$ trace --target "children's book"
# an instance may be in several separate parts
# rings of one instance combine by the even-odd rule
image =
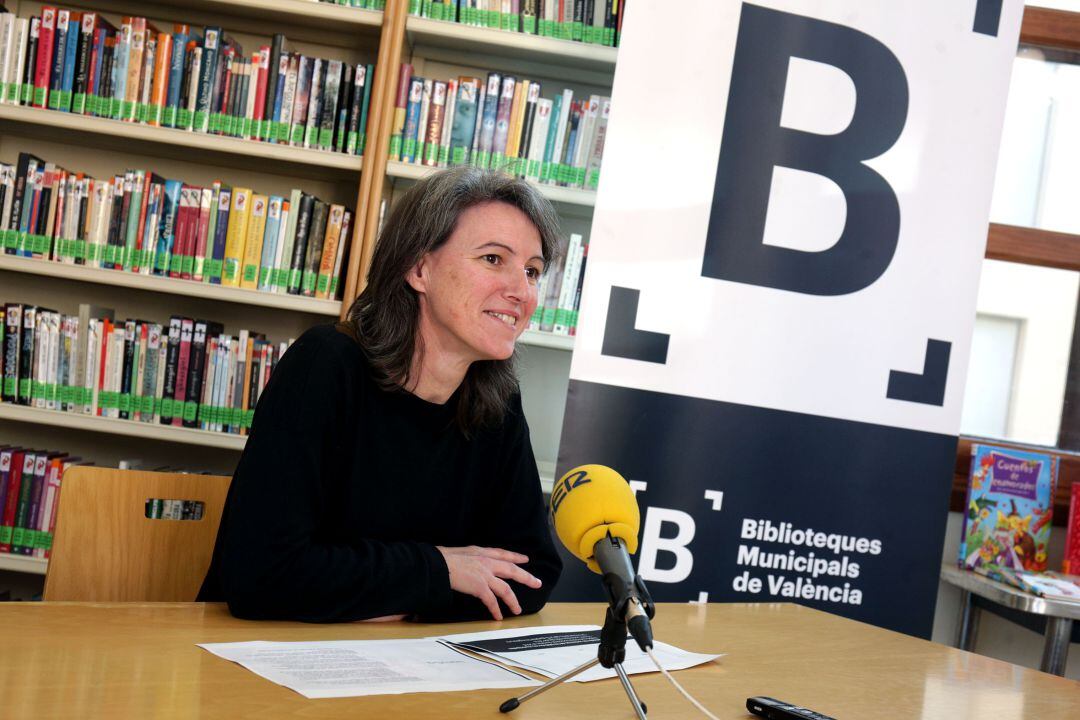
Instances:
[[[973,444],[963,528],[959,549],[959,565],[967,569],[1023,571],[1040,572],[1046,570],[1048,546],[1058,465],[1056,457],[1042,453],[985,445]]]
[[[1069,510],[1063,565],[1063,572],[1080,576],[1080,483],[1074,482],[1071,487]]]

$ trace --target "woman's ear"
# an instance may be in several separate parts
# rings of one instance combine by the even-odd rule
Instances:
[[[418,293],[426,293],[427,267],[428,254],[426,252],[420,259],[406,274],[406,282]]]

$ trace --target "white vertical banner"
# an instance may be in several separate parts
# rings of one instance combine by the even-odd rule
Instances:
[[[796,600],[907,632],[929,634],[1001,126],[1023,9],[1021,0],[759,0],[697,0],[675,3],[631,2],[624,22],[560,452],[559,471],[587,462],[607,463],[638,483],[644,519],[640,569],[658,600]],[[559,595],[589,597],[590,580],[571,571]]]

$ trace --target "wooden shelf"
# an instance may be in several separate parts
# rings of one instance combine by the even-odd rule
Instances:
[[[47,141],[86,145],[114,151],[137,152],[179,160],[230,166],[240,165],[255,171],[294,176],[324,181],[331,177],[356,181],[362,168],[362,157],[335,152],[301,148],[134,123],[23,106],[0,105],[0,133],[32,136]]]
[[[272,293],[170,278],[68,264],[10,255],[0,255],[0,270],[34,274],[50,277],[178,295],[336,317],[340,314],[341,302],[286,294]]]
[[[553,202],[582,207],[595,207],[596,192],[582,189],[561,187],[534,183],[544,196]],[[418,180],[439,169],[435,167],[391,161],[387,165],[387,173],[390,177],[413,180]]]
[[[310,0],[174,0],[168,3],[184,8],[200,8],[229,14],[250,16],[276,24],[287,25],[300,25],[313,28],[339,31],[344,25],[353,28],[380,28],[383,20],[383,11],[369,10]]]
[[[406,31],[410,44],[427,48],[433,47],[471,54],[482,53],[567,69],[572,77],[589,83],[610,85],[614,73],[617,56],[616,48],[488,28],[475,27],[458,23],[410,16],[407,20]]]
[[[5,570],[30,574],[45,575],[48,562],[47,559],[7,553],[0,553],[0,570]]]
[[[573,336],[567,336],[557,335],[553,333],[530,330],[526,330],[521,336],[519,341],[527,345],[538,347],[568,351],[573,351],[575,339]]]
[[[74,429],[207,447],[236,450],[242,450],[246,442],[246,436],[242,436],[150,423],[146,423],[42,409],[0,402],[0,419],[11,420]]]

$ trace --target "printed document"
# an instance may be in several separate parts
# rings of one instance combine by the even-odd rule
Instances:
[[[512,688],[540,685],[537,681],[505,668],[473,658],[429,638],[369,641],[278,642],[262,641],[199,644],[202,648],[220,657],[237,663],[260,676],[291,689],[309,698],[330,698],[402,693]]]
[[[550,678],[556,677],[597,657],[601,628],[592,624],[572,626],[547,626],[441,636],[439,641],[451,646],[457,646],[512,666],[532,671]],[[722,655],[691,653],[659,641],[654,641],[653,653],[664,669],[671,671],[687,668],[715,660]],[[657,671],[656,666],[648,656],[640,650],[632,638],[627,637],[626,658],[623,664],[624,670],[629,674]],[[597,665],[571,678],[578,683],[616,677],[616,671]]]

